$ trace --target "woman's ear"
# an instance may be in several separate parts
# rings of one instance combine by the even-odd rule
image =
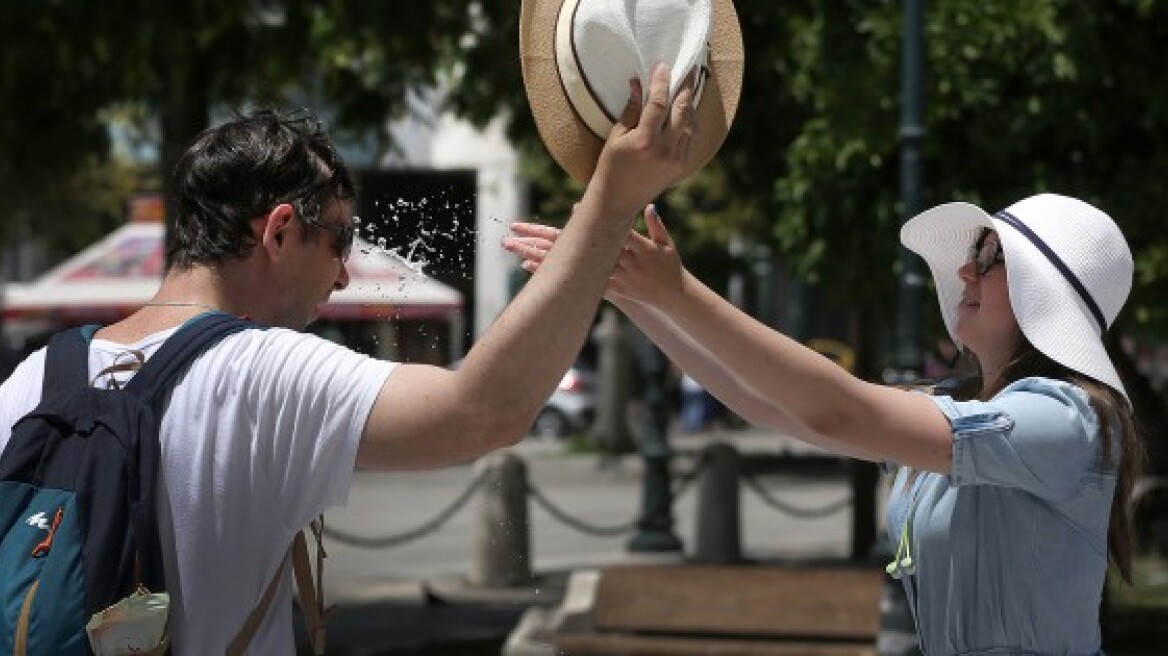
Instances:
[[[260,248],[273,259],[278,256],[291,229],[295,229],[295,211],[291,204],[281,203],[256,220],[261,222],[258,228],[258,239]]]

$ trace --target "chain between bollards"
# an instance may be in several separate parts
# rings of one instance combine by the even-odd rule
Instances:
[[[437,531],[463,507],[483,482],[485,476],[481,473],[474,478],[452,503],[442,510],[432,519],[413,529],[384,537],[369,537],[359,536],[327,526],[323,530],[323,535],[330,539],[352,547],[375,549],[383,549],[394,548],[429,535]]]
[[[818,508],[803,508],[783,501],[777,498],[760,483],[757,478],[749,474],[743,474],[743,479],[749,489],[753,491],[759,499],[769,506],[784,513],[803,519],[814,519],[828,516],[851,506],[854,500],[849,496]]]

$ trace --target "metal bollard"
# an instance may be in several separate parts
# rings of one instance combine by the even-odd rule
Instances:
[[[736,448],[727,443],[714,443],[704,448],[702,454],[704,465],[699,475],[696,523],[696,543],[693,562],[709,564],[732,564],[741,562],[740,495],[741,457]]]
[[[476,465],[476,472],[484,476],[481,491],[481,511],[474,530],[473,546],[474,550],[470,575],[470,585],[482,587],[512,587],[530,584],[533,580],[530,553],[531,538],[528,511],[526,465],[516,456],[508,452],[496,452],[481,459]]]

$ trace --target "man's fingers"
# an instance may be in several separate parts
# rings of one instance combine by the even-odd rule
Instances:
[[[686,161],[688,157],[690,148],[695,130],[689,127],[683,127],[675,142],[671,151],[672,157],[677,161]]]
[[[670,111],[670,96],[669,92],[670,70],[664,63],[658,63],[652,72],[648,101],[640,114],[640,121],[642,125],[654,131],[659,131],[665,123]]]
[[[674,138],[671,154],[675,159],[682,160],[686,159],[693,136],[698,128],[697,117],[697,112],[694,102],[694,97],[696,82],[696,72],[687,78],[686,82],[680,90],[671,107],[667,130]]]
[[[637,127],[638,123],[642,117],[642,102],[643,94],[641,80],[634,78],[630,80],[630,97],[616,125],[614,125],[614,130],[622,134],[630,131]]]
[[[696,108],[694,102],[694,98],[696,83],[696,70],[695,73],[688,76],[686,81],[680,89],[671,106],[669,126],[673,129],[680,130],[689,127],[691,131],[696,128]]]

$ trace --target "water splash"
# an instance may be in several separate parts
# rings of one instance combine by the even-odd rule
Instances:
[[[434,198],[424,197],[411,201],[401,197],[394,199],[376,199],[373,204],[375,215],[370,219],[361,222],[360,234],[376,252],[389,256],[411,273],[413,278],[425,280],[453,276],[468,280],[473,276],[472,262],[468,255],[475,241],[473,198],[450,199],[445,192],[439,192]]]

